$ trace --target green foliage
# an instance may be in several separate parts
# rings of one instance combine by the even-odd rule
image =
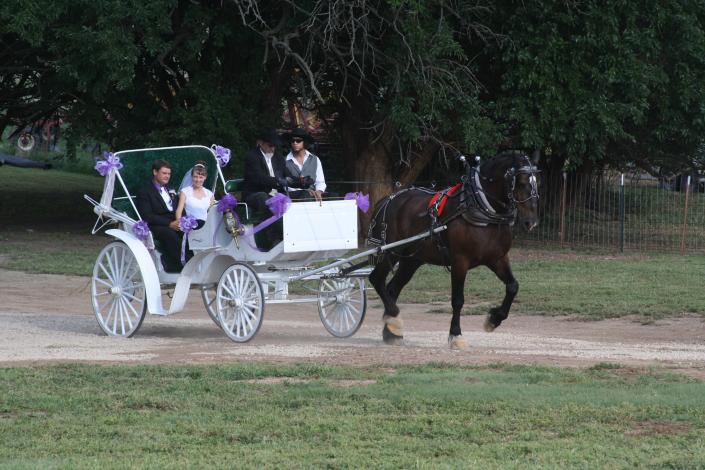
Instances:
[[[516,137],[522,146],[551,149],[556,153],[567,158],[574,168],[587,160],[624,166],[629,161],[643,165],[663,165],[675,159],[684,164],[700,142],[705,131],[705,87],[705,32],[702,27],[705,11],[702,3],[689,1],[661,2],[655,0],[644,2],[619,1],[606,3],[597,1],[565,2],[558,0],[545,0],[538,2],[511,2],[498,9],[507,20],[503,27],[508,39],[500,49],[490,49],[502,57],[502,85],[498,112],[516,122],[519,128]]]
[[[324,117],[336,116],[349,166],[383,136],[385,151],[375,149],[375,158],[400,160],[414,166],[414,153],[426,144],[439,144],[466,152],[493,154],[499,146],[541,150],[561,166],[564,159],[573,167],[637,165],[654,171],[693,167],[705,133],[705,4],[688,0],[639,2],[586,0],[566,2],[561,0],[490,2],[391,0],[381,2],[309,0],[210,2],[83,0],[68,2],[7,0],[0,5],[0,20],[5,26],[0,38],[7,51],[0,77],[0,129],[58,115],[71,125],[67,152],[72,159],[75,146],[86,138],[119,148],[196,143],[229,145],[235,152],[235,164],[262,124],[280,126],[285,101],[318,109]]]
[[[699,467],[705,464],[705,448],[702,442],[705,401],[702,382],[665,372],[623,368],[601,368],[578,370],[496,364],[485,368],[438,364],[389,368],[350,369],[315,365],[279,366],[256,364],[207,366],[136,366],[110,367],[75,365],[0,370],[0,465],[12,467],[122,468],[215,467],[457,468],[524,468],[528,466],[559,468],[672,467]]]

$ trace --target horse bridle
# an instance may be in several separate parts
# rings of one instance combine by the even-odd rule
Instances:
[[[507,195],[511,207],[513,208],[520,204],[524,204],[532,199],[539,199],[536,174],[541,171],[536,166],[531,164],[529,157],[525,155],[521,157],[525,160],[526,164],[516,168],[513,166],[507,169],[504,176],[505,182],[509,188]],[[531,187],[530,196],[522,200],[516,200],[514,193],[515,193],[516,179],[519,174],[529,174],[529,182]]]

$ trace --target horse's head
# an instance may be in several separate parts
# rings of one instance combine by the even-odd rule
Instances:
[[[487,192],[491,197],[493,205],[500,205],[509,214],[516,214],[519,224],[529,232],[538,225],[538,201],[539,197],[537,177],[538,169],[526,155],[503,155],[494,158],[481,167],[481,178],[489,183],[487,187]]]

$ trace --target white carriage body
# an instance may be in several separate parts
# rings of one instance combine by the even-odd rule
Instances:
[[[126,183],[118,170],[114,169],[106,176],[103,192],[98,202],[87,196],[99,218],[93,234],[112,221],[121,225],[119,229],[106,230],[107,234],[123,242],[139,271],[139,287],[132,281],[119,286],[113,280],[121,270],[129,271],[123,249],[116,250],[109,245],[96,262],[92,292],[94,308],[101,327],[108,334],[131,336],[139,328],[145,311],[159,315],[169,315],[183,310],[191,287],[200,288],[207,311],[216,324],[223,327],[210,296],[223,296],[221,290],[224,279],[229,282],[240,279],[254,285],[261,298],[256,328],[249,328],[245,336],[245,326],[229,320],[224,332],[235,341],[247,341],[257,332],[265,303],[304,302],[318,302],[321,319],[327,330],[337,336],[348,336],[354,333],[362,322],[366,307],[364,283],[358,274],[358,279],[328,282],[324,279],[339,272],[340,260],[327,267],[313,269],[312,264],[342,257],[345,253],[358,247],[358,230],[357,207],[355,200],[333,200],[302,202],[292,202],[283,216],[283,240],[266,252],[258,248],[251,233],[253,225],[244,225],[245,236],[232,236],[226,229],[223,217],[216,206],[210,207],[205,226],[188,234],[189,248],[195,253],[179,273],[168,273],[162,268],[161,257],[150,234],[146,240],[140,240],[131,231],[140,218],[134,199],[135,181]],[[207,154],[215,162],[214,149],[200,146],[132,150],[115,153],[133,158],[137,156],[153,158],[161,153],[192,152],[201,158]],[[120,315],[130,321],[130,316],[140,317],[136,327],[122,325],[122,335],[118,331],[117,319],[110,320],[111,313],[101,313],[100,295],[121,299]],[[288,283],[302,278],[321,281],[316,298],[290,299],[288,295]],[[126,300],[142,288],[144,293],[142,317]],[[167,310],[162,303],[163,288],[173,288],[173,297]],[[221,309],[248,309],[246,301],[234,299],[231,303],[245,302],[245,304],[217,306]],[[222,172],[215,161],[216,177],[212,187],[219,181],[226,187]],[[119,183],[125,196],[114,197]],[[339,305],[346,307],[330,315],[330,310]],[[353,315],[351,308],[355,310],[355,322],[347,323]],[[113,321],[112,332],[104,324]],[[176,182],[183,175],[177,174],[172,176]],[[145,162],[139,161],[135,164],[141,169]],[[350,301],[354,291],[359,299]],[[350,307],[352,301],[357,302],[357,307]],[[110,276],[106,270],[116,270]],[[119,200],[121,209],[114,207]]]

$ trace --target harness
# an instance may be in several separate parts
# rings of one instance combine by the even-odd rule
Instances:
[[[391,201],[400,195],[411,190],[421,191],[432,195],[426,210],[418,215],[422,217],[426,216],[430,217],[429,236],[434,238],[437,248],[443,257],[446,267],[448,255],[447,249],[439,234],[433,232],[435,228],[448,223],[459,216],[471,225],[483,227],[492,225],[513,227],[517,213],[517,205],[527,202],[533,198],[539,198],[535,174],[539,171],[530,161],[527,156],[523,156],[524,161],[520,167],[510,166],[503,175],[507,192],[507,204],[486,193],[482,185],[482,180],[492,182],[492,178],[482,177],[480,170],[479,163],[475,166],[468,166],[468,173],[461,178],[462,182],[452,187],[439,192],[423,187],[411,187],[389,195],[379,203],[369,225],[367,243],[371,245],[381,246],[386,244],[387,221],[387,210]],[[529,174],[531,190],[529,197],[518,201],[515,196],[516,177],[521,174]],[[456,210],[444,216],[444,212],[448,199],[460,197]],[[379,238],[372,237],[379,220],[380,229]],[[420,245],[411,255],[394,254],[403,257],[414,257],[420,249]],[[494,204],[503,208],[504,212],[498,212],[488,199],[493,199]]]

